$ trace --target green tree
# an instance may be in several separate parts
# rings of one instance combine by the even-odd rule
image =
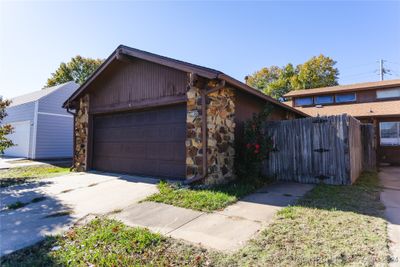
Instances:
[[[76,83],[81,84],[101,65],[104,60],[100,59],[96,59],[86,58],[79,55],[70,59],[70,61],[66,63],[62,62],[58,68],[55,72],[51,74],[51,77],[47,81],[45,87],[49,87],[71,81],[75,81]]]
[[[6,138],[6,135],[11,134],[13,130],[13,128],[8,124],[2,124],[3,119],[7,116],[6,109],[7,106],[9,106],[10,102],[9,100],[4,100],[0,95],[0,154],[3,154],[5,149],[6,149],[14,145],[12,141]]]
[[[312,58],[304,63],[297,66],[296,70],[297,76],[292,80],[292,85],[294,89],[305,89],[325,87],[338,85],[338,77],[339,73],[338,69],[334,67],[336,63],[332,58],[326,57],[322,55],[312,57]]]
[[[333,86],[339,84],[337,82],[339,73],[338,69],[334,67],[336,62],[330,58],[323,55],[318,55],[320,56],[314,57],[302,64],[300,64],[295,67],[290,63],[283,67],[272,66],[268,68],[264,68],[254,73],[246,78],[246,82],[248,85],[260,90],[274,98],[278,99],[282,99],[283,95],[293,90],[316,88],[320,87]]]

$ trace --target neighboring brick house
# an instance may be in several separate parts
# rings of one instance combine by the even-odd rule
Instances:
[[[75,113],[74,166],[77,171],[94,170],[186,179],[205,179],[205,183],[218,183],[227,181],[233,177],[233,165],[235,152],[234,141],[241,136],[244,121],[250,118],[252,114],[260,111],[268,104],[274,107],[270,120],[283,120],[307,116],[302,112],[279,102],[221,72],[211,69],[164,57],[124,46],[119,46],[89,79],[64,103],[64,107]]]
[[[394,164],[400,164],[400,80],[389,80],[385,81],[363,83],[312,89],[291,91],[284,96],[290,100],[285,103],[311,116],[336,115],[346,113],[356,118],[365,123],[371,123],[375,126],[377,151],[379,161]]]

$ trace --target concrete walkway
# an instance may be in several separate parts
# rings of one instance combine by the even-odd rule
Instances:
[[[394,259],[390,266],[400,266],[400,167],[383,167],[379,173],[380,182],[384,188],[381,194],[381,199],[386,208],[385,213],[388,223],[388,232],[389,238],[391,242],[390,249]]]
[[[145,202],[133,205],[124,209],[122,212],[112,215],[113,218],[120,220],[130,226],[137,226],[146,227],[153,231],[162,233],[169,236],[205,246],[206,247],[224,251],[233,251],[241,247],[261,229],[261,227],[270,223],[272,218],[279,209],[293,203],[308,191],[313,188],[313,185],[290,183],[277,183],[263,188],[256,193],[250,195],[223,210],[211,213],[200,212],[159,203],[149,202]]]
[[[75,173],[58,177],[46,179],[22,185],[12,186],[0,189],[0,256],[31,245],[41,240],[47,235],[57,234],[63,232],[79,220],[90,214],[102,215],[121,209],[157,192],[156,184],[159,180],[132,176],[100,173]],[[28,204],[24,207],[14,210],[8,210],[7,206],[18,201]]]

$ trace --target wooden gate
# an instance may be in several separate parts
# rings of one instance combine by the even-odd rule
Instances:
[[[337,116],[308,118],[284,121],[271,122],[267,122],[265,126],[265,134],[271,136],[274,146],[269,158],[264,162],[264,173],[279,180],[292,181],[307,183],[348,184],[352,184],[361,172],[361,164],[362,148],[360,138],[360,124],[358,120],[346,115],[341,115]]]

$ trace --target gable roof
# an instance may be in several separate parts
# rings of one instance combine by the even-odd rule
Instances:
[[[48,95],[65,86],[74,86],[76,90],[77,87],[78,89],[78,85],[74,82],[73,81],[69,82],[51,87],[46,88],[26,94],[10,99],[12,103],[8,106],[11,107],[21,105],[27,103],[36,101]]]
[[[82,94],[89,85],[112,61],[123,58],[125,56],[137,58],[166,66],[189,73],[195,73],[200,76],[210,79],[218,79],[223,80],[237,88],[269,102],[273,104],[292,111],[303,116],[308,116],[308,115],[292,107],[286,105],[243,83],[217,70],[201,66],[178,60],[159,55],[133,48],[122,45],[120,45],[103,63],[71,96],[63,105],[63,107],[67,107],[69,103],[73,101]]]
[[[375,82],[371,82],[359,83],[347,85],[343,85],[328,87],[324,87],[311,89],[299,90],[294,90],[284,95],[284,97],[305,96],[321,94],[330,93],[358,91],[361,90],[367,90],[385,88],[389,88],[393,87],[400,86],[400,78],[395,80],[387,80]]]

